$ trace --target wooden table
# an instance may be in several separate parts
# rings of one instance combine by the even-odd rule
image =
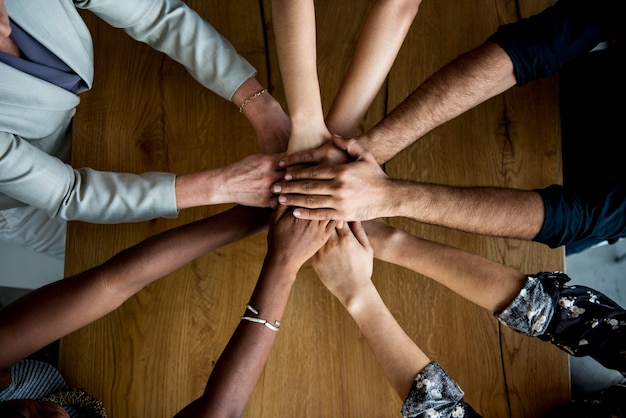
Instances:
[[[265,237],[262,233],[206,255],[143,290],[114,313],[61,340],[60,368],[70,383],[87,389],[103,400],[111,418],[143,418],[170,417],[203,391],[206,380],[237,324],[257,278],[265,251]],[[73,164],[103,170],[132,172],[163,171],[182,173],[225,165],[258,151],[253,130],[233,105],[200,87],[181,66],[85,13],[94,37],[97,71],[93,90],[83,95],[74,126]],[[492,315],[426,278],[392,265],[376,262],[374,280],[388,306],[408,334],[451,373],[465,391],[467,400],[486,417],[535,417],[569,398],[568,356],[545,342],[521,336],[499,325]],[[299,273],[276,345],[245,413],[250,417],[398,417],[402,401],[391,389],[352,320],[325,289],[308,263]],[[524,188],[543,187],[561,180],[558,80],[553,78],[510,90],[437,129],[385,165],[390,176],[451,184],[508,186]],[[450,60],[484,41],[501,24],[539,11],[551,1],[519,4],[498,0],[427,2],[423,4],[389,78],[359,130],[367,130],[403,100],[420,82]],[[193,0],[188,3],[222,32],[259,71],[258,77],[285,104],[276,57],[269,2],[226,2],[214,0]],[[112,255],[156,233],[224,210],[226,206],[181,211],[180,217],[133,224],[97,225],[69,223],[65,274],[74,274],[104,261]],[[324,105],[328,110],[347,64],[356,35],[372,0],[318,0],[319,71]],[[532,243],[481,237],[394,218],[390,223],[424,237],[460,247],[528,272],[564,269],[564,252]]]

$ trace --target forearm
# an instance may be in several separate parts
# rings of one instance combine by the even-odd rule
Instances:
[[[178,210],[208,205],[228,203],[232,203],[227,189],[221,188],[225,181],[221,168],[213,170],[208,170],[200,172],[180,175],[176,176],[175,184],[176,206]]]
[[[429,364],[430,360],[416,344],[406,334],[389,311],[375,288],[372,283],[372,285],[341,301],[355,321],[375,356],[378,363],[392,386],[402,400],[406,397],[413,382],[419,371]]]
[[[447,287],[463,297],[475,303],[492,312],[499,312],[510,303],[518,294],[526,279],[525,275],[514,269],[475,254],[449,246],[422,239],[395,228],[386,227],[383,233],[370,233],[372,227],[366,223],[364,225],[374,249],[376,258],[407,268],[432,279]]]
[[[275,31],[277,50],[281,75],[284,85],[287,103],[291,120],[291,135],[287,149],[289,153],[316,148],[331,138],[324,121],[317,70],[317,57],[316,28],[314,4],[313,0],[272,0],[272,7],[273,24]]]
[[[178,417],[238,417],[242,416],[271,351],[277,333],[263,324],[241,320],[234,333],[215,366],[208,381],[203,395],[179,413]],[[250,299],[249,305],[258,311],[258,315],[249,310],[243,311],[243,316],[256,317],[267,320],[270,325],[275,325],[275,321],[281,321],[297,271],[272,262],[266,258],[259,280]]]
[[[516,84],[512,61],[503,49],[492,43],[485,43],[454,60],[433,75],[420,86],[388,116],[375,127],[357,139],[375,156],[380,165],[433,129],[492,97],[505,91]]]
[[[350,65],[327,117],[326,123],[331,132],[346,137],[351,137],[367,111],[387,76],[416,15],[421,1],[411,0],[377,0],[369,12],[359,37]]]
[[[322,109],[317,72],[316,51],[316,32],[314,2],[310,0],[272,0],[272,16],[275,33],[279,63],[290,115],[297,120],[309,116],[319,116]]]
[[[545,215],[543,200],[538,192],[518,189],[479,186],[471,187],[462,187],[425,183],[417,183],[402,181],[393,181],[394,192],[386,195],[395,196],[393,210],[388,216],[410,217],[418,221],[477,234],[527,240],[532,240],[542,228]]]
[[[248,208],[236,207],[219,215],[159,234],[121,252],[103,264],[72,277],[55,282],[32,292],[0,311],[0,340],[14,342],[9,346],[5,346],[0,354],[0,368],[8,366],[50,343],[94,321],[111,312],[148,284],[171,272],[206,252],[222,246],[258,231],[264,226],[268,216],[257,210],[251,217]]]

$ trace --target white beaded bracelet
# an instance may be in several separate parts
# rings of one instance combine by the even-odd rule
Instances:
[[[258,323],[263,325],[274,332],[278,332],[281,325],[279,321],[274,321],[274,324],[269,323],[267,320],[260,318],[247,316],[243,316],[239,319],[244,320],[251,322]],[[258,311],[249,305],[247,305],[246,309],[251,311],[255,314],[259,315],[259,311]]]

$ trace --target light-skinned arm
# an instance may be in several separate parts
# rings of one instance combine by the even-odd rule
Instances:
[[[313,0],[272,0],[272,14],[275,33],[279,65],[284,86],[291,123],[291,132],[287,152],[291,153],[316,148],[328,141],[331,136],[324,120],[317,70],[316,35],[316,28],[314,4]]]
[[[289,209],[282,207],[275,211],[270,222],[268,237],[268,251],[258,280],[249,302],[249,308],[242,312],[245,317],[265,319],[269,325],[242,319],[211,373],[204,394],[177,414],[177,418],[184,417],[204,418],[209,417],[241,417],[257,382],[264,368],[274,342],[278,334],[278,328],[299,269],[326,241],[335,228],[336,223],[332,221],[305,221],[294,218]]]
[[[338,230],[332,234],[327,243],[312,259],[314,268],[323,283],[339,300],[356,322],[388,380],[402,400],[406,397],[417,374],[430,363],[430,359],[406,334],[389,311],[371,280],[373,250],[361,224],[357,222]]]
[[[287,172],[284,180],[272,186],[272,192],[280,194],[272,203],[295,207],[294,215],[303,219],[342,219],[347,221],[368,220],[384,217],[408,217],[422,222],[479,234],[531,240],[538,234],[543,225],[545,213],[542,197],[534,191],[506,188],[473,186],[464,187],[415,182],[390,178],[385,174],[372,154],[358,141],[332,137],[337,148],[348,153],[353,162],[337,165],[316,165]]]
[[[499,312],[510,304],[526,282],[527,276],[515,269],[470,252],[414,236],[391,226],[379,219],[374,221],[363,223],[376,258],[406,268],[433,279],[468,300],[492,312]]]
[[[11,341],[0,348],[0,370],[6,370],[15,363],[43,347],[113,311],[144,287],[205,253],[260,231],[267,225],[268,211],[238,206],[214,216],[161,233],[119,253],[101,265],[35,290],[0,310],[0,341]]]
[[[354,53],[348,69],[326,119],[326,124],[332,133],[346,137],[354,135],[356,128],[362,120],[385,80],[393,64],[417,13],[422,0],[379,0],[374,3],[369,11],[358,38]]]

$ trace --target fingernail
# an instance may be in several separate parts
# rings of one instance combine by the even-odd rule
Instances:
[[[281,190],[281,186],[277,184],[273,185],[272,189],[274,193],[279,193]]]
[[[292,180],[293,178],[291,174],[286,174],[284,177],[285,180]]]
[[[296,217],[299,217],[301,214],[300,210],[296,209],[293,211],[293,215]]]
[[[275,209],[277,205],[277,203],[274,199],[270,200],[269,205],[272,209]]]
[[[278,162],[278,166],[280,167],[284,167],[286,164],[284,160],[282,160]]]
[[[278,200],[280,203],[285,203],[287,199],[285,196],[280,196],[279,195]]]

